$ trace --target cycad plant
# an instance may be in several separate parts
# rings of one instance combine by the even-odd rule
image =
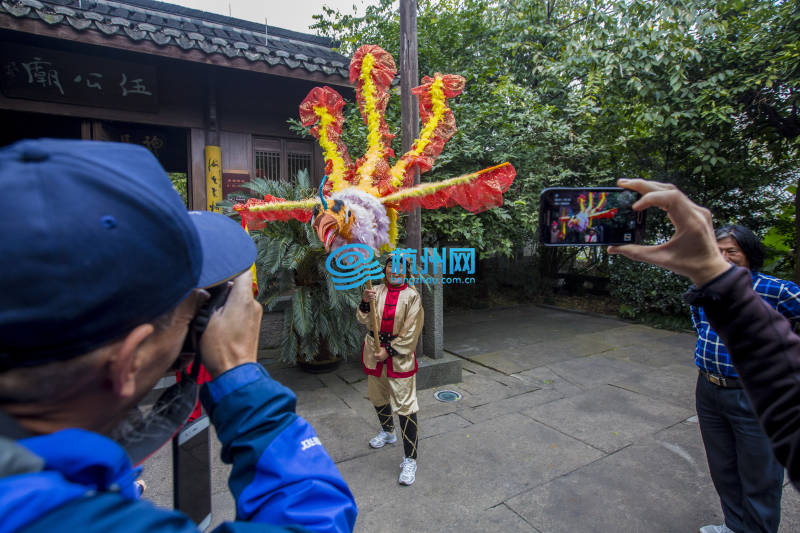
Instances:
[[[338,357],[345,358],[359,353],[363,333],[355,318],[355,310],[361,299],[361,289],[337,290],[325,266],[327,256],[323,245],[309,225],[293,220],[283,222],[270,222],[262,230],[250,230],[258,251],[256,263],[259,286],[258,298],[268,311],[272,310],[282,296],[291,296],[291,305],[285,308],[281,344],[281,359],[285,362],[305,362],[329,360]],[[299,171],[294,182],[282,182],[257,178],[243,185],[254,197],[263,198],[266,194],[289,200],[300,200],[313,195],[307,171]],[[229,208],[232,204],[226,201],[224,207]]]

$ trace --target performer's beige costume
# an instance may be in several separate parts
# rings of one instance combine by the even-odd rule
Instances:
[[[424,322],[424,315],[419,294],[414,288],[406,285],[396,287],[384,285],[375,286],[377,310],[380,327],[381,344],[387,348],[389,356],[384,362],[377,361],[375,357],[381,346],[375,343],[374,336],[369,331],[365,337],[362,349],[362,361],[364,369],[368,376],[368,397],[375,407],[391,404],[392,411],[406,416],[417,412],[416,381],[417,361],[414,350]],[[371,329],[368,305],[362,305],[357,312],[357,320]]]

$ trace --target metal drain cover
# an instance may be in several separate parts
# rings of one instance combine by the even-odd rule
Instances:
[[[461,399],[462,395],[456,391],[448,390],[439,390],[434,393],[434,397],[439,401],[446,402],[455,402]]]

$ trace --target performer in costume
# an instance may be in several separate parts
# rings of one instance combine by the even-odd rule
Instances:
[[[418,439],[416,381],[417,361],[414,350],[424,322],[424,314],[420,296],[413,286],[406,284],[402,274],[392,274],[392,257],[385,264],[385,283],[374,288],[365,290],[357,314],[358,321],[370,328],[370,309],[374,304],[380,321],[380,344],[376,345],[372,332],[367,333],[362,348],[362,364],[368,376],[368,396],[376,410],[382,431],[369,442],[370,447],[379,448],[397,441],[393,413],[397,413],[404,450],[404,457],[398,482],[404,485],[410,485],[414,482],[417,467]]]

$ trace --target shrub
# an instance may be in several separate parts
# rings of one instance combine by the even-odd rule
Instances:
[[[636,319],[646,319],[652,323],[654,316],[661,316],[663,320],[654,320],[666,325],[684,327],[690,325],[688,305],[684,302],[682,296],[690,286],[688,280],[665,269],[640,262],[635,262],[621,256],[616,256],[610,262],[609,267],[611,295],[620,302],[619,313],[623,318]]]

